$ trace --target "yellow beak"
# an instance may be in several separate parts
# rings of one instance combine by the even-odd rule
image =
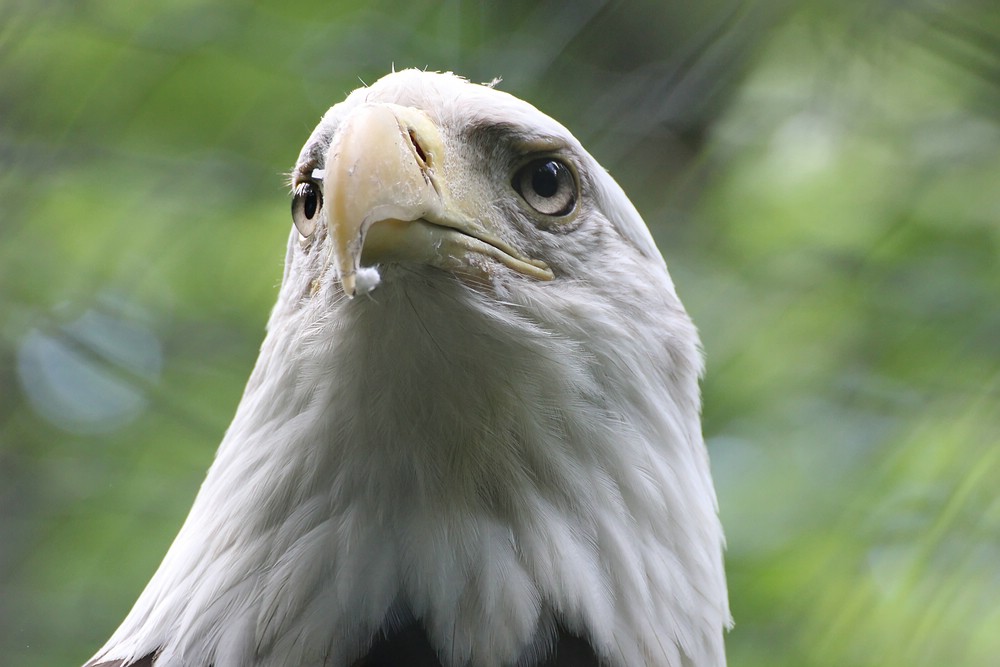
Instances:
[[[367,104],[355,109],[343,120],[327,153],[323,189],[333,259],[344,291],[350,298],[356,294],[356,274],[362,262],[417,261],[448,270],[469,270],[473,254],[490,257],[526,276],[549,281],[554,276],[544,262],[523,256],[474,215],[468,214],[452,199],[445,174],[445,150],[440,131],[424,112],[408,107],[385,103]]]

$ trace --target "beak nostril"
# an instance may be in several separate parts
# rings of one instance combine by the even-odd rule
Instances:
[[[408,132],[409,139],[420,162],[422,167],[428,166],[428,158],[413,129],[409,129]]]

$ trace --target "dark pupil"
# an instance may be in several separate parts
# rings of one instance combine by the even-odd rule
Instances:
[[[558,174],[558,164],[553,161],[549,161],[537,168],[532,177],[531,185],[535,193],[542,197],[547,198],[554,196],[557,192],[559,183]]]
[[[310,186],[306,186],[304,190],[304,198],[303,211],[307,219],[312,219],[316,214],[318,206],[318,196],[314,187]]]

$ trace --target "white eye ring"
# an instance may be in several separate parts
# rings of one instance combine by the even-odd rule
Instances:
[[[304,181],[295,186],[291,208],[293,222],[300,234],[304,237],[311,237],[315,230],[317,221],[323,204],[322,191],[317,183],[309,181]]]

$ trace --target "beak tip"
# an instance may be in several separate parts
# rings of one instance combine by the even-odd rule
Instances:
[[[353,299],[356,295],[357,291],[356,282],[356,277],[354,272],[349,273],[341,276],[341,282],[342,290],[349,299]]]
[[[376,288],[381,282],[381,276],[377,267],[362,267],[352,272],[344,274],[341,279],[342,290],[349,299],[353,299],[359,295],[367,294]]]

